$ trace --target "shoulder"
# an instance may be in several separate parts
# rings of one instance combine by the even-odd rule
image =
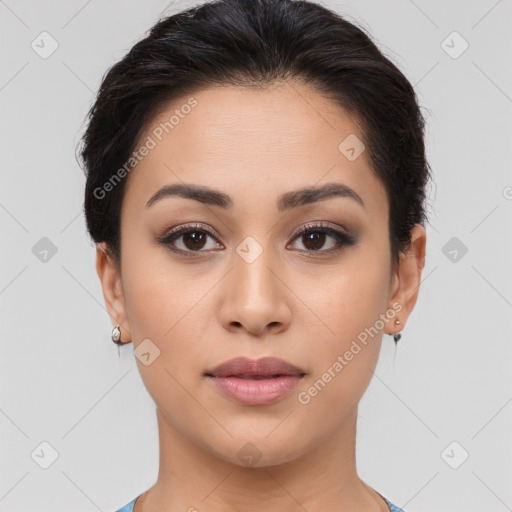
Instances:
[[[381,495],[384,499],[388,505],[390,512],[406,512],[402,509],[395,505],[391,502],[385,497]]]
[[[134,505],[137,498],[134,498],[132,501],[116,511],[114,512],[133,512]],[[388,505],[390,509],[390,512],[405,512],[404,510],[395,505],[386,498],[382,496]]]
[[[114,512],[132,512],[134,507],[135,502],[137,498],[134,498],[131,502]]]

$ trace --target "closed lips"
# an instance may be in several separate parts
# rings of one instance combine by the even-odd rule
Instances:
[[[219,365],[212,370],[205,372],[205,376],[216,377],[233,377],[259,380],[257,379],[274,378],[284,376],[296,376],[303,377],[306,373],[301,369],[281,359],[272,357],[266,357],[254,360],[244,357],[237,357]]]
[[[238,357],[225,362],[213,369],[205,372],[209,382],[227,398],[245,406],[265,406],[275,403],[291,393],[306,374],[302,369],[281,359],[272,357],[265,357],[255,360],[244,357]]]
[[[245,379],[251,379],[258,380],[272,378],[277,378],[286,375],[290,375],[288,374],[267,375],[247,375],[241,374],[243,375],[237,374],[239,375],[227,375],[223,377],[233,377]]]

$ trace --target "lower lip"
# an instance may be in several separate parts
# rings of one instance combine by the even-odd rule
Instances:
[[[303,377],[296,375],[285,376],[263,379],[256,379],[233,377],[209,377],[219,390],[236,401],[245,405],[264,405],[272,403],[276,401],[294,389]]]

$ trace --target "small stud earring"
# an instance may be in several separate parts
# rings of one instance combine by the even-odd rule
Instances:
[[[113,328],[111,336],[113,342],[117,344],[117,345],[121,345],[124,344],[120,341],[121,339],[121,333],[120,326],[117,326]]]
[[[395,344],[396,345],[401,338],[401,334],[399,333],[395,333],[393,336]],[[395,321],[395,325],[400,325],[401,322],[397,319]]]

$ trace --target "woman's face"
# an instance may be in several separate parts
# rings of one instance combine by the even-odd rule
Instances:
[[[342,108],[323,98],[307,85],[288,82],[264,91],[238,87],[209,88],[182,99],[157,116],[136,146],[141,160],[128,175],[121,216],[121,273],[110,306],[115,318],[124,325],[123,342],[132,339],[140,374],[168,428],[214,454],[242,466],[247,461],[240,454],[253,450],[258,465],[283,463],[304,453],[338,432],[353,418],[377,362],[383,332],[398,332],[393,320],[400,318],[402,328],[415,300],[416,266],[400,279],[391,269],[388,223],[388,204],[385,189],[371,170],[361,131]],[[249,405],[223,393],[206,373],[225,361],[241,356],[253,359],[277,356],[305,372],[293,389],[269,403]],[[210,194],[181,195],[157,193],[170,185],[198,187]],[[188,233],[165,239],[167,233],[185,227]],[[303,193],[304,189],[320,190],[330,185],[324,192]],[[307,234],[297,234],[305,226]]]

